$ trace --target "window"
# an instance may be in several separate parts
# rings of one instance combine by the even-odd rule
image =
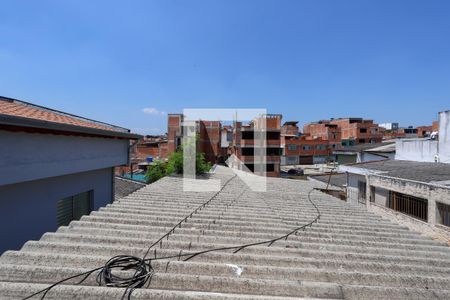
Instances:
[[[390,191],[389,194],[388,207],[396,211],[398,211],[410,216],[414,217],[423,221],[427,221],[428,217],[428,209],[427,200],[425,199],[412,196],[396,192]]]
[[[367,128],[360,128],[360,133],[367,133]]]
[[[365,139],[359,139],[359,143],[365,143]]]
[[[266,139],[269,140],[276,140],[280,139],[280,132],[272,132],[270,131],[266,133]]]
[[[288,145],[288,150],[293,151],[297,150],[297,145]]]
[[[241,154],[244,156],[253,156],[255,153],[254,148],[250,148],[244,147],[246,148],[241,148]]]
[[[304,145],[303,148],[303,150],[311,150],[311,146],[309,145]]]
[[[376,187],[372,186],[371,185],[370,192],[370,202],[375,202],[376,192]]]
[[[358,181],[358,202],[362,203],[366,203],[366,183],[363,181]]]
[[[62,199],[57,202],[57,222],[58,226],[66,226],[73,220],[78,220],[84,215],[89,214],[92,210],[92,198],[93,190],[82,193],[68,197]]]
[[[436,202],[436,207],[437,213],[436,220],[438,224],[441,224],[446,226],[450,226],[450,205],[444,204],[445,203]]]
[[[316,148],[318,150],[326,150],[326,146],[322,145],[317,145]]]
[[[266,167],[266,172],[273,172],[275,171],[275,167],[274,164],[267,164]]]
[[[283,154],[282,153],[281,154],[282,150],[281,148],[280,148],[266,148],[266,155],[271,156],[275,155],[275,156]]]

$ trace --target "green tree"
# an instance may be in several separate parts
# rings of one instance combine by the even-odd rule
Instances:
[[[148,183],[152,183],[156,181],[165,176],[166,176],[167,172],[167,163],[163,161],[155,161],[147,170],[145,177],[146,177],[146,182]]]
[[[181,146],[178,150],[170,155],[167,162],[160,161],[156,161],[149,167],[147,171],[146,176],[147,183],[151,183],[156,181],[161,178],[167,175],[174,174],[183,174],[183,150]],[[208,172],[211,168],[211,163],[206,161],[204,153],[196,153],[196,173],[200,174]]]

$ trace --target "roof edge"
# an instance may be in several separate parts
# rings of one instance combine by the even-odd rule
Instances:
[[[0,100],[6,101],[9,102],[17,102],[40,109],[45,110],[66,116],[93,123],[103,125],[110,127],[114,129],[119,129],[125,132],[130,130],[126,128],[108,123],[88,118],[73,114],[50,108],[29,102],[14,98],[10,97],[2,96],[0,94]]]
[[[9,115],[4,114],[0,114],[0,124],[3,125],[14,126],[28,128],[36,128],[49,130],[54,131],[58,131],[78,133],[90,134],[98,136],[111,137],[121,138],[128,139],[139,139],[143,137],[142,135],[130,133],[127,128],[127,132],[122,131],[106,130],[75,125],[59,123],[35,119],[28,118]]]

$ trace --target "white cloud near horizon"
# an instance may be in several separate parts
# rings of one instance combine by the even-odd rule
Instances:
[[[163,111],[160,111],[157,109],[153,107],[146,107],[148,108],[143,108],[142,111],[143,113],[153,115],[164,115],[167,113]]]

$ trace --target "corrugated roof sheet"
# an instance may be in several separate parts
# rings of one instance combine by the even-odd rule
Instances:
[[[271,246],[263,245],[246,248],[235,254],[231,251],[210,252],[186,261],[172,259],[151,261],[155,273],[148,285],[134,290],[130,299],[297,299],[301,298],[354,299],[450,299],[450,249],[444,243],[432,240],[364,210],[317,191],[312,191],[311,198],[322,213],[319,222]],[[166,177],[133,193],[65,227],[60,227],[56,233],[45,233],[39,241],[28,241],[20,251],[7,251],[0,258],[0,299],[19,299],[48,286],[56,281],[102,265],[112,256],[121,254],[143,256],[149,245],[155,242],[183,218],[213,196],[213,192],[183,192],[181,177]],[[151,252],[151,257],[184,254],[224,246],[233,246],[275,238],[315,219],[317,212],[307,198],[314,182],[274,178],[267,178],[268,192],[253,192],[227,168],[218,166],[212,178],[222,180],[223,189],[212,201],[174,232]],[[124,288],[98,287],[94,275],[79,285],[73,279],[51,290],[45,299],[121,299]]]
[[[350,164],[346,166],[350,167],[373,170],[383,172],[383,175],[400,178],[424,182],[433,182],[450,180],[450,164],[442,163],[421,162],[401,160],[382,160],[380,161],[374,161],[362,163]]]

